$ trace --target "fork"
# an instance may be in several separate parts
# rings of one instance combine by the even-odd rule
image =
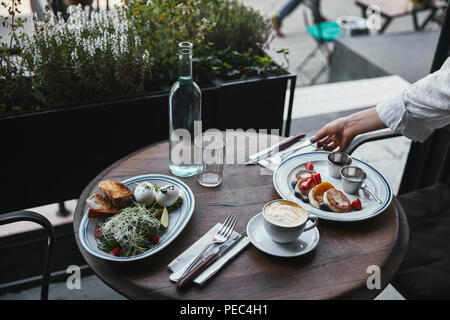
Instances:
[[[237,222],[238,217],[230,214],[226,219],[219,230],[215,232],[213,236],[212,241],[188,264],[172,274],[169,278],[173,281],[176,281],[181,278],[191,270],[197,263],[206,251],[214,245],[221,244],[228,240],[233,232]]]

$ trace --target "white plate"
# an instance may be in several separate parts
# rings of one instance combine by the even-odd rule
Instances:
[[[171,184],[175,185],[179,190],[180,195],[183,200],[181,207],[169,213],[169,225],[165,232],[161,236],[159,245],[141,254],[129,257],[118,257],[100,250],[97,246],[97,240],[94,235],[94,231],[96,226],[103,223],[105,219],[88,219],[88,209],[87,209],[81,222],[79,230],[79,238],[84,248],[93,255],[106,260],[117,261],[132,261],[142,259],[157,253],[173,241],[181,232],[185,227],[193,214],[195,203],[194,195],[189,187],[184,183],[178,179],[170,176],[158,174],[148,174],[130,178],[121,182],[127,185],[133,192],[138,183],[145,181],[155,184],[162,187]]]
[[[362,201],[362,211],[352,211],[344,213],[340,213],[324,211],[314,207],[308,203],[305,203],[295,196],[295,192],[290,183],[295,180],[295,174],[300,170],[305,169],[306,162],[311,162],[314,166],[314,171],[320,173],[323,182],[329,182],[337,189],[343,192],[342,180],[331,177],[328,172],[328,152],[310,152],[296,155],[285,160],[278,166],[273,175],[273,180],[274,186],[280,196],[287,200],[293,201],[303,206],[306,210],[322,219],[336,221],[358,221],[368,219],[374,217],[384,211],[390,203],[392,199],[392,193],[390,185],[386,179],[374,168],[368,164],[354,157],[351,165],[359,167],[367,173],[367,177],[365,183],[382,201],[381,205],[374,199],[366,191],[360,190],[358,194],[345,194],[351,202],[358,198]]]
[[[263,225],[263,218],[262,213],[259,213],[250,220],[247,226],[247,235],[252,244],[260,250],[268,254],[280,257],[293,257],[303,255],[313,250],[318,244],[320,236],[317,227],[302,233],[298,239],[292,243],[282,244],[273,241],[266,232]],[[312,225],[312,221],[308,221],[307,226]]]

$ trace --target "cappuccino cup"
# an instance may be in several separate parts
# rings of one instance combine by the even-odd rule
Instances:
[[[265,205],[262,212],[263,214],[263,222],[264,228],[271,239],[278,243],[289,243],[295,241],[304,232],[312,229],[318,225],[318,218],[312,214],[308,214],[305,209],[295,202],[281,199],[277,199],[270,202]],[[314,224],[306,228],[307,221],[310,219]]]

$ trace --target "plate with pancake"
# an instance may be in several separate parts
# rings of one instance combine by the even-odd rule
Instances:
[[[356,194],[345,193],[342,183],[342,179],[335,178],[330,175],[328,165],[328,158],[329,152],[311,152],[292,156],[280,163],[273,175],[273,184],[279,195],[284,199],[296,202],[302,206],[309,212],[325,220],[344,222],[359,221],[372,218],[383,212],[391,202],[393,196],[390,184],[378,170],[361,160],[353,158],[352,166],[358,167],[365,171],[367,175],[364,184],[380,198],[381,203],[377,202],[369,193],[362,189]],[[310,178],[318,172],[320,181]],[[360,207],[354,204],[360,201]]]

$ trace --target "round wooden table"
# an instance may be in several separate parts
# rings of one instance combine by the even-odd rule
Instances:
[[[142,149],[115,163],[98,175],[82,192],[74,216],[74,228],[77,244],[90,267],[106,284],[128,298],[139,299],[316,299],[348,298],[353,299],[371,299],[380,293],[388,283],[396,271],[406,250],[408,241],[408,226],[403,210],[395,198],[385,212],[370,220],[352,223],[319,222],[320,240],[315,250],[303,256],[292,258],[278,258],[266,254],[251,245],[226,265],[202,287],[194,285],[179,288],[169,280],[168,264],[218,222],[222,222],[229,213],[240,216],[235,231],[244,231],[249,220],[262,209],[263,205],[271,200],[280,198],[273,186],[270,171],[258,165],[248,166],[241,164],[225,165],[223,182],[218,188],[208,188],[200,186],[194,177],[181,179],[193,190],[196,202],[194,214],[186,227],[176,240],[160,252],[144,260],[122,263],[105,261],[89,254],[82,246],[78,238],[79,225],[86,208],[85,200],[96,191],[99,180],[107,179],[120,181],[133,176],[149,173],[170,174],[168,170],[168,142],[161,142]],[[367,289],[367,279],[373,274],[367,268],[374,265],[381,268],[381,289]],[[233,142],[227,139],[228,146]],[[245,148],[238,144],[237,149]]]

